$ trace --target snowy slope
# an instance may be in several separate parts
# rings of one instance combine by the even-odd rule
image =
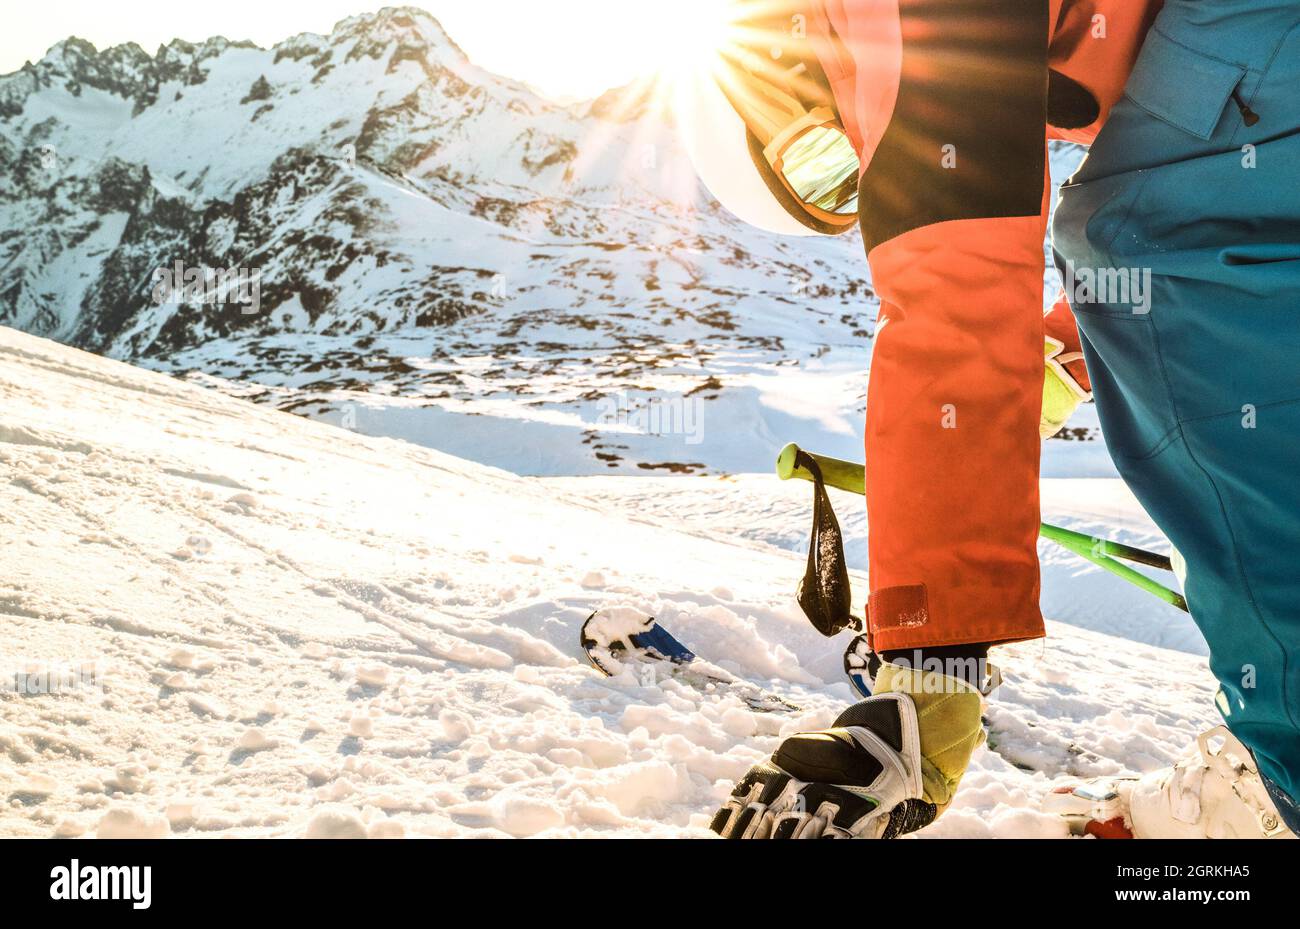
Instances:
[[[838,669],[843,642],[822,640],[802,619],[791,595],[803,563],[791,544],[808,520],[803,489],[754,475],[740,479],[552,480],[522,478],[399,441],[350,433],[0,327],[0,617],[5,675],[96,667],[94,679],[51,693],[0,692],[0,835],[659,835],[700,834],[731,780],[769,752],[783,733],[826,725],[851,697]],[[1199,730],[1215,722],[1204,658],[1087,629],[1083,604],[1069,626],[1053,622],[1049,639],[1001,651],[1008,680],[988,710],[997,750],[981,749],[951,811],[925,835],[1063,836],[1062,825],[1032,808],[1065,775],[1147,770],[1171,762]],[[639,606],[666,619],[689,645],[805,707],[793,717],[754,714],[732,695],[703,695],[673,682],[602,678],[580,660],[576,630],[589,611],[603,603]],[[1057,510],[1075,526],[1121,518],[1136,538],[1152,530],[1113,481],[1075,481]],[[1111,618],[1122,604],[1138,623],[1169,609],[1117,588],[1099,587],[1087,615]],[[741,493],[750,503],[719,518],[713,490]]]

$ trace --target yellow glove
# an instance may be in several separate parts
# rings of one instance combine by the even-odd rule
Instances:
[[[1043,404],[1040,422],[1040,437],[1045,440],[1057,434],[1063,427],[1081,403],[1092,399],[1091,392],[1082,387],[1069,372],[1065,365],[1083,358],[1082,353],[1065,353],[1064,343],[1049,336],[1045,340],[1045,372]]]

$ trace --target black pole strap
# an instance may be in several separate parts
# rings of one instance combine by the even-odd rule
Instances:
[[[832,637],[846,628],[861,629],[863,624],[853,615],[850,585],[841,531],[832,507],[820,467],[811,456],[800,450],[796,456],[796,466],[805,468],[814,477],[813,521],[806,571],[798,589],[797,598],[802,610],[815,628],[825,636]]]

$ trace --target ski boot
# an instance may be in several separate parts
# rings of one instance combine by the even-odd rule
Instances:
[[[1263,782],[1251,753],[1224,725],[1201,734],[1197,741],[1197,751],[1172,769],[1145,776],[1132,785],[1129,801],[1129,820],[1136,838],[1295,838],[1282,820]],[[1219,738],[1223,742],[1216,750],[1211,743]]]
[[[1279,815],[1249,751],[1223,725],[1202,734],[1197,741],[1197,750],[1170,769],[1165,769],[1137,778],[1102,780],[1061,788],[1048,797],[1044,807],[1065,817],[1075,834],[1111,838],[1295,838]]]
[[[931,824],[949,805],[974,751],[983,740],[980,691],[969,683],[934,672],[915,671],[885,663],[875,677],[874,696],[845,710],[829,730],[796,734],[783,741],[768,761],[755,766],[736,784],[729,799],[715,815],[710,828],[721,836],[734,839],[893,838]]]

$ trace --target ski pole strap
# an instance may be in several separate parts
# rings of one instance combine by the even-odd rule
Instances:
[[[850,585],[841,531],[833,510],[819,464],[809,455],[799,450],[797,457],[797,465],[804,468],[812,475],[814,485],[813,520],[806,571],[798,589],[797,598],[802,610],[815,628],[825,636],[832,637],[845,628],[861,629],[861,623],[853,616]]]

